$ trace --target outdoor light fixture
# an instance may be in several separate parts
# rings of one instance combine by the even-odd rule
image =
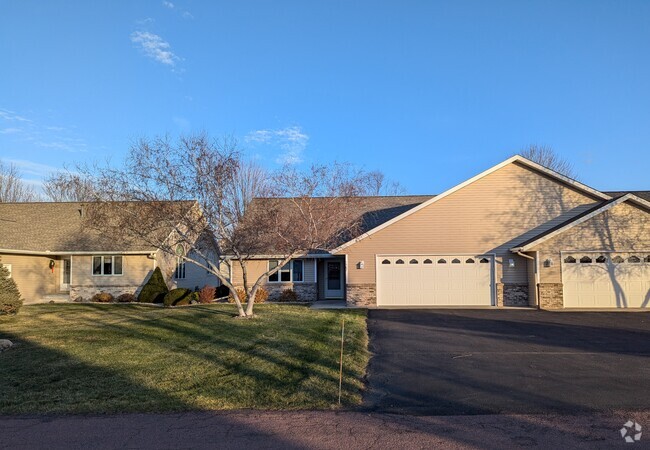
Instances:
[[[550,258],[549,258],[544,261],[544,267],[552,267],[554,263],[552,259]]]
[[[515,266],[515,261],[514,259],[510,259],[508,260],[509,264],[509,268],[514,268]]]
[[[357,268],[360,269],[364,269],[365,265],[365,262],[363,261],[361,261],[357,263]]]

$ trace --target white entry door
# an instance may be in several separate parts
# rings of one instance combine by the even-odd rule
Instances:
[[[489,306],[493,305],[492,291],[493,269],[493,258],[488,255],[415,255],[381,256],[377,257],[377,306]]]
[[[568,308],[650,308],[650,255],[646,253],[576,253],[563,253],[562,268],[564,306]]]
[[[343,298],[344,294],[343,283],[342,261],[325,261],[325,297],[334,299]]]
[[[61,273],[60,290],[67,293],[70,289],[71,273],[71,258],[64,258],[60,260],[61,269]]]

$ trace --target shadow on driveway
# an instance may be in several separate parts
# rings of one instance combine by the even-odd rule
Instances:
[[[373,354],[368,371],[369,387],[364,399],[364,410],[416,414],[449,415],[463,414],[604,412],[620,409],[644,410],[650,408],[650,313],[584,313],[500,310],[371,310],[369,314],[370,349]]]

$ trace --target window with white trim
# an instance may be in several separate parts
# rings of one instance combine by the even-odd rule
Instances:
[[[184,257],[185,255],[185,250],[183,246],[179,244],[176,249],[176,265],[174,273],[174,279],[185,279],[186,275],[186,261]]]
[[[279,282],[304,282],[304,260],[292,260],[286,264],[277,272],[269,276],[268,280],[270,283]],[[274,260],[270,260],[268,264],[269,271],[277,267],[281,261]]]
[[[106,255],[102,256],[92,256],[92,272],[93,276],[115,276],[113,275],[121,276],[123,273],[123,257],[119,255]]]
[[[8,278],[12,278],[12,265],[10,264],[2,264],[2,265],[6,270],[7,268],[8,274]]]

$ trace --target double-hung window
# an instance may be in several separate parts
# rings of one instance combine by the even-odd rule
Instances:
[[[123,257],[118,255],[106,255],[104,256],[93,256],[92,261],[92,272],[93,276],[98,276],[123,275]]]
[[[304,281],[304,262],[301,260],[292,260],[280,268],[279,271],[269,276],[268,282],[300,282]],[[272,260],[269,263],[269,271],[279,266],[280,261]]]

